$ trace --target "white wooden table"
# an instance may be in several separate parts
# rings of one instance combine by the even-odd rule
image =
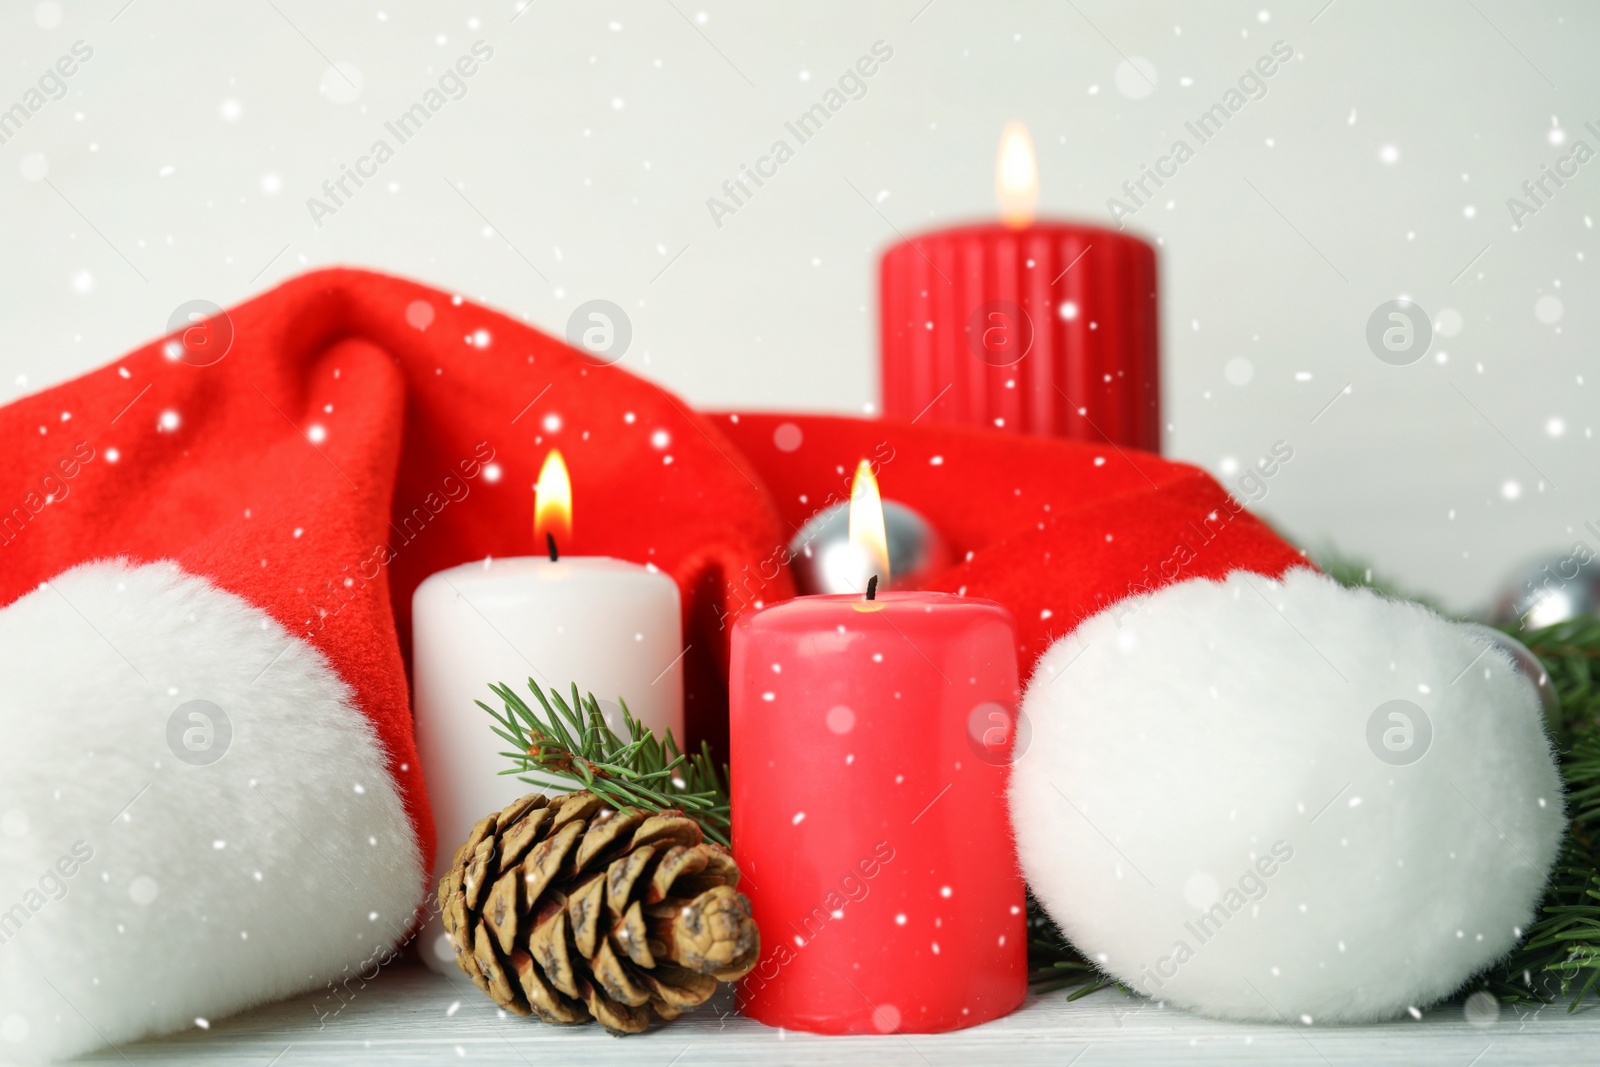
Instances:
[[[680,1067],[696,1064],[826,1064],[837,1067],[859,1064],[1048,1064],[1059,1067],[1111,1064],[1392,1064],[1485,1067],[1504,1064],[1600,1064],[1600,1016],[1592,1008],[1569,1015],[1561,1005],[1532,1011],[1504,1005],[1496,1021],[1468,1021],[1458,1006],[1382,1026],[1297,1028],[1213,1022],[1107,990],[1069,1005],[1062,992],[1034,998],[1008,1018],[954,1034],[827,1038],[776,1030],[730,1013],[732,997],[725,994],[691,1015],[642,1035],[614,1039],[595,1026],[563,1029],[501,1014],[467,982],[445,979],[416,965],[389,970],[342,1005],[326,995],[295,998],[176,1036],[110,1049],[77,1062],[100,1064],[191,1063],[230,1067],[300,1067],[304,1065],[431,1065],[461,1063],[513,1067],[617,1064]]]

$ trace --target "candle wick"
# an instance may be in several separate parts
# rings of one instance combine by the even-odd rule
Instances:
[[[866,592],[866,600],[873,601],[876,597],[876,591],[878,583],[878,576],[874,575],[869,580]]]
[[[546,536],[547,545],[549,556],[551,562],[557,562],[559,557],[557,547],[552,533],[547,531]]]

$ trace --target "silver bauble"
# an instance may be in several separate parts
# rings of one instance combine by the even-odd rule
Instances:
[[[1536,629],[1578,617],[1600,615],[1600,560],[1595,560],[1586,546],[1575,546],[1572,552],[1542,560],[1516,573],[1495,599],[1490,621],[1504,626],[1520,622],[1524,629]]]
[[[1550,736],[1555,738],[1559,733],[1561,709],[1558,694],[1541,661],[1520,641],[1493,627],[1477,623],[1462,623],[1463,627],[1490,645],[1508,654],[1518,671],[1536,691]],[[1484,663],[1489,658],[1486,654],[1473,663],[1469,669],[1475,671],[1493,671],[1496,665]]]
[[[874,569],[864,555],[848,542],[849,502],[827,507],[812,517],[792,538],[789,547],[791,566],[799,593],[863,593]],[[883,504],[890,573],[886,588],[916,588],[933,573],[945,567],[949,561],[948,550],[941,536],[923,516],[912,508],[888,499]]]

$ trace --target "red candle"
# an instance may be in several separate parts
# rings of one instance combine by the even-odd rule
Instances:
[[[1111,229],[1054,221],[1034,221],[1038,173],[1025,129],[1014,123],[1002,139],[996,183],[1004,222],[935,231],[892,246],[882,257],[880,279],[882,398],[886,415],[985,426],[1013,432],[1102,441],[1159,451],[1161,440],[1156,256],[1149,243]]]
[[[763,958],[741,988],[741,1009],[767,1025],[824,1033],[938,1032],[970,1026],[1004,1015],[1020,1005],[1027,991],[1024,894],[1006,810],[1005,787],[1018,694],[1015,626],[1007,610],[992,601],[927,592],[799,597],[743,616],[732,630],[730,720],[734,852],[762,935]],[[881,512],[875,525],[881,562]]]

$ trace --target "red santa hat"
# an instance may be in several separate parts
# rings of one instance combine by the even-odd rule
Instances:
[[[473,559],[530,553],[532,486],[545,453],[558,442],[581,485],[586,511],[569,550],[654,562],[685,589],[689,728],[704,734],[721,711],[723,577],[766,555],[783,536],[769,501],[712,424],[663,392],[619,369],[592,365],[558,341],[455,296],[371,273],[332,271],[306,275],[199,327],[200,335],[153,343],[86,376],[0,408],[0,439],[9,458],[0,474],[0,720],[10,740],[0,755],[0,1007],[12,1053],[62,1055],[180,1027],[362,972],[406,937],[437,842],[413,738],[406,671],[411,593],[426,574]]]
[[[877,463],[886,495],[919,509],[944,533],[958,562],[933,585],[1003,601],[1019,621],[1023,673],[1083,620],[1171,589],[1245,572],[1276,579],[1303,559],[1200,470],[1113,447],[829,416],[700,414],[660,389],[463,298],[373,273],[337,270],[308,274],[214,319],[193,337],[160,340],[81,378],[0,408],[0,649],[0,724],[10,740],[0,754],[0,1025],[13,1054],[57,1057],[169,1030],[339,980],[386,960],[413,928],[436,840],[412,732],[407,676],[412,591],[427,574],[474,559],[530,553],[531,486],[550,447],[561,446],[586,509],[571,551],[653,563],[679,583],[683,605],[688,740],[725,740],[727,622],[740,612],[793,595],[782,553],[794,531],[827,499],[846,497],[848,474],[863,456]],[[1160,688],[1147,676],[1106,684]]]

